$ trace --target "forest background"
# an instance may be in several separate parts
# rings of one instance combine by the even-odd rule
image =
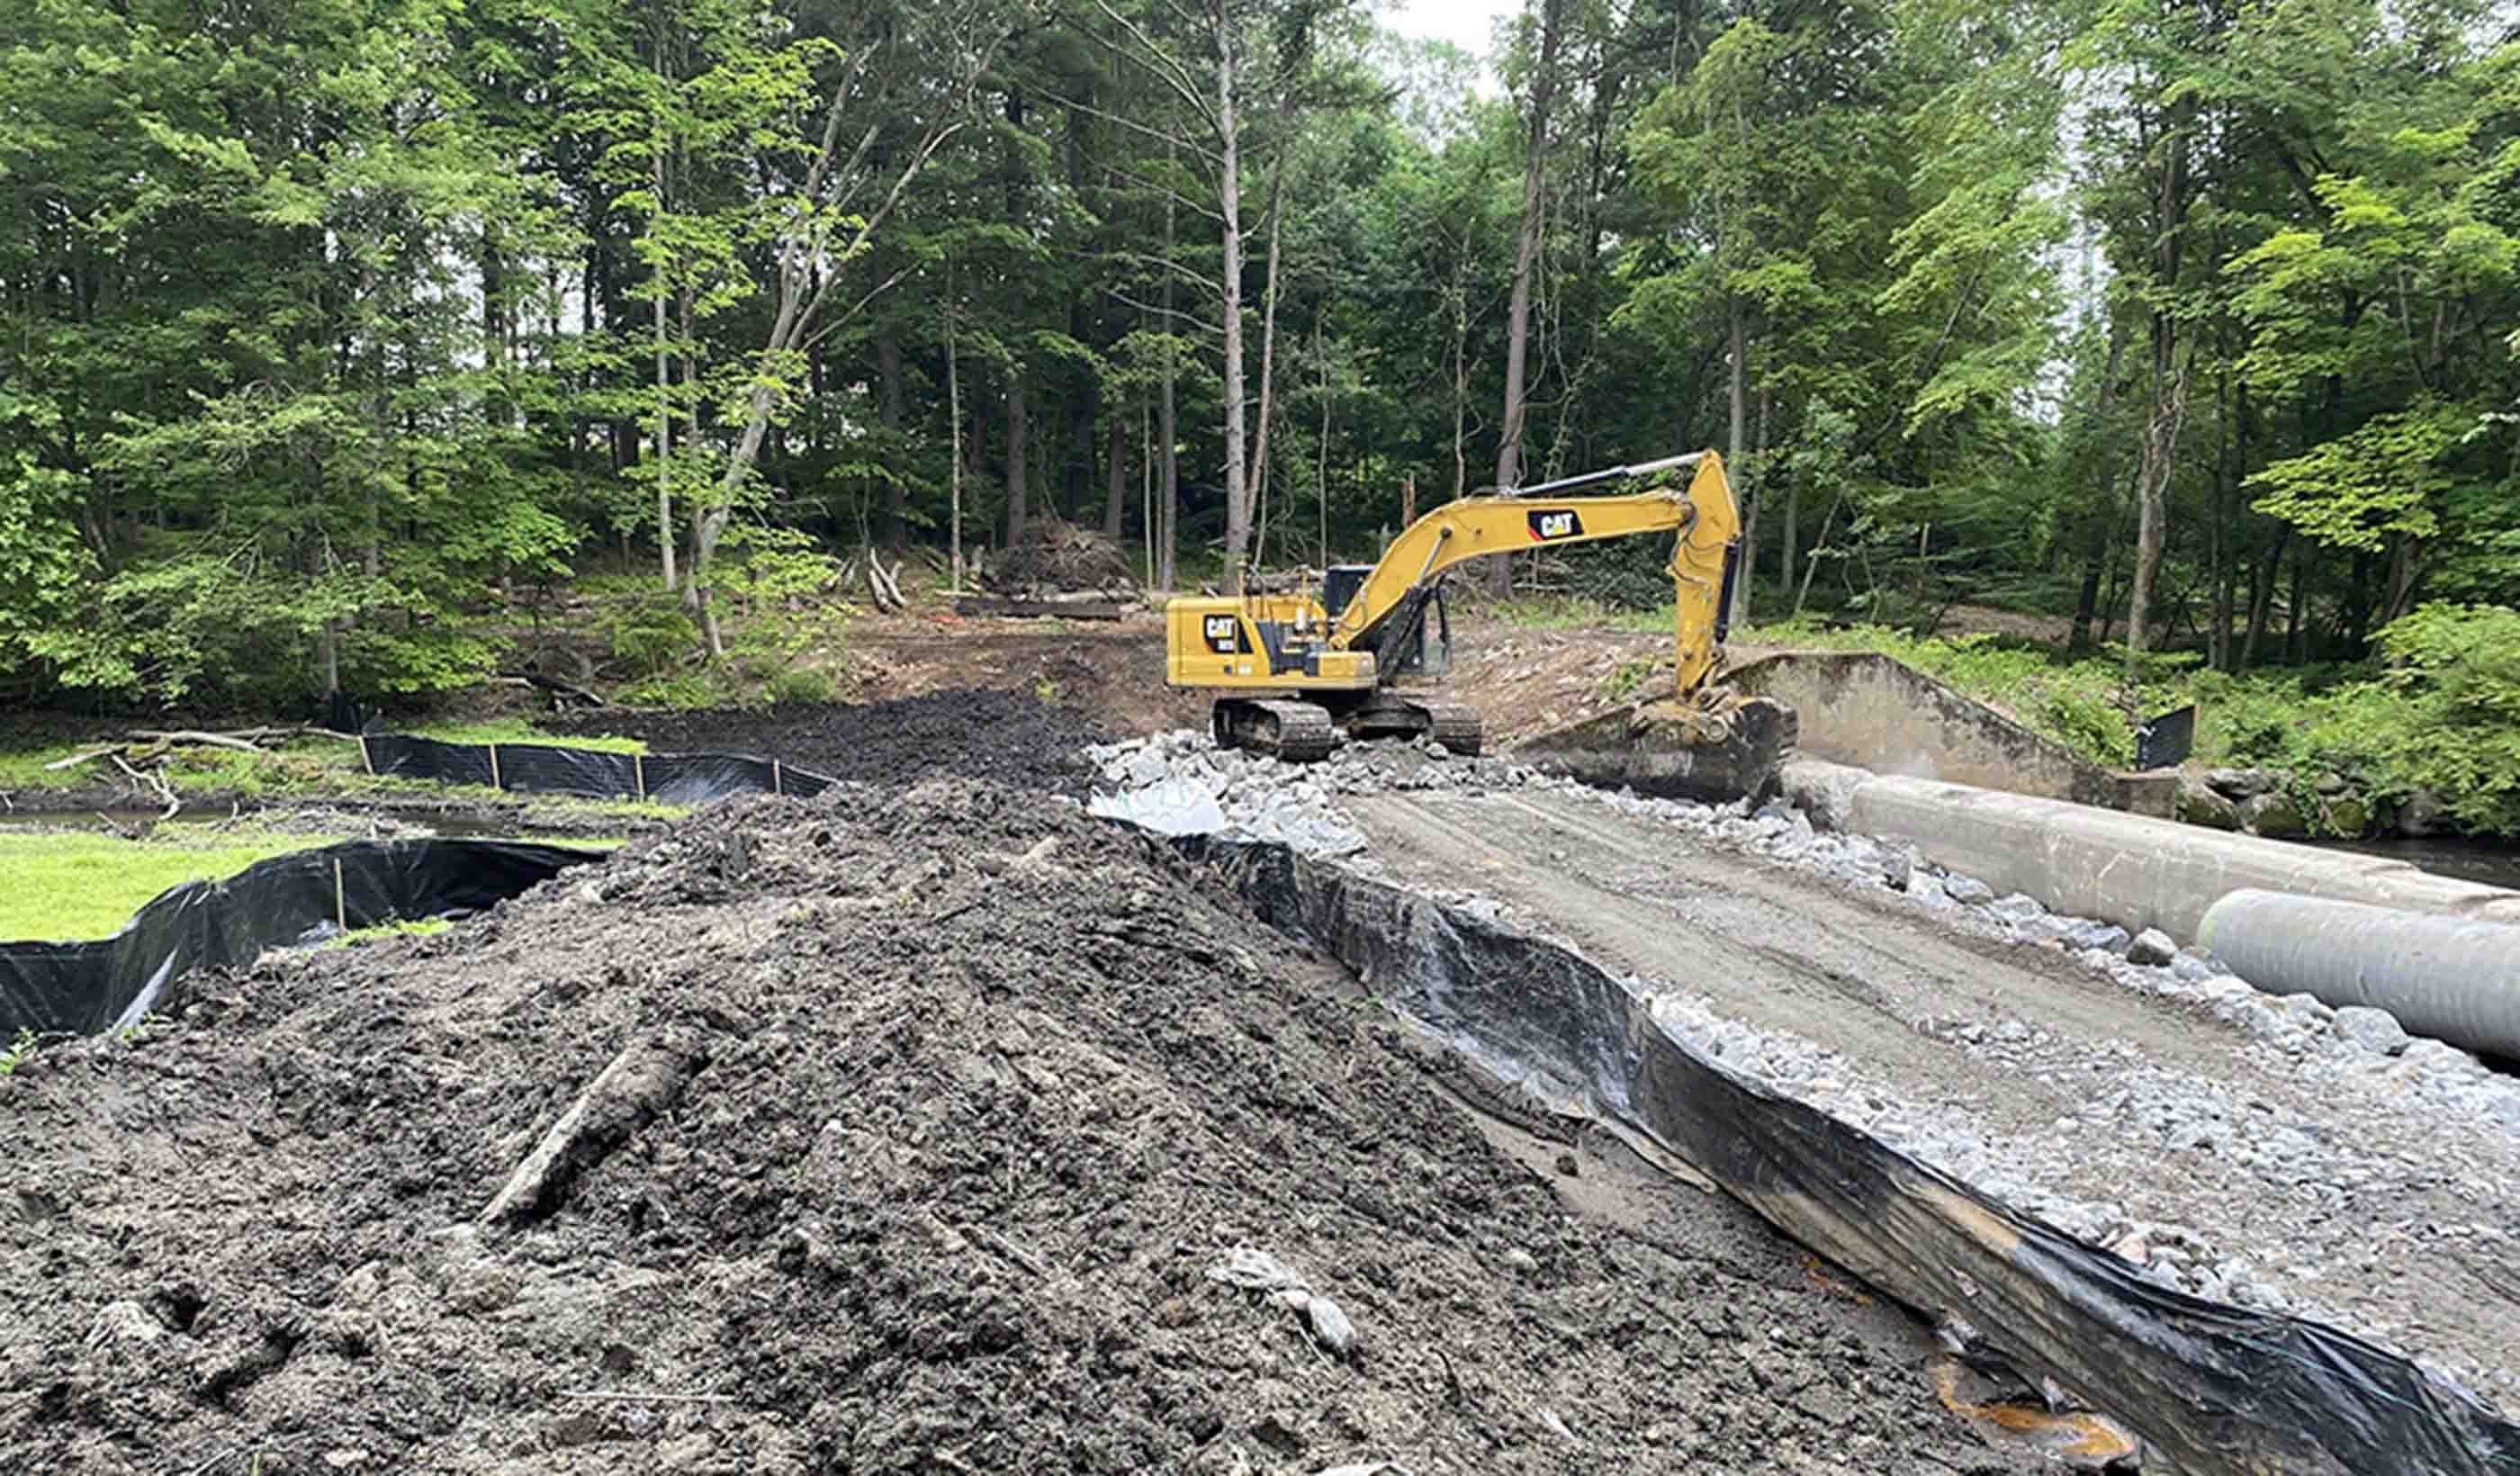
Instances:
[[[2340,775],[2385,803],[2426,793],[2473,831],[2520,832],[2520,15],[2467,0],[1889,0],[1885,3],[1529,0],[1476,52],[1395,34],[1391,16],[1339,0],[0,0],[0,697],[15,705],[288,707],[338,689],[414,700],[472,684],[507,660],[520,607],[591,592],[647,699],[719,700],[734,671],[807,695],[815,599],[850,549],[999,549],[1054,517],[1116,538],[1157,589],[1357,557],[1442,499],[1712,445],[1725,452],[1752,521],[1735,620],[1823,640],[1822,616],[2011,704],[2094,756],[2124,761],[2129,716],[2202,697],[2220,760]],[[1518,573],[1568,619],[1668,601],[1657,550],[1620,548]],[[2048,617],[2047,643],[1932,636],[1959,604]]]

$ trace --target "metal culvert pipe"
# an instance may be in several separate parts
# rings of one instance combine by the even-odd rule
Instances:
[[[2244,888],[2216,900],[2202,919],[2197,941],[2239,977],[2261,990],[2278,994],[2306,992],[2331,1006],[2368,1006],[2389,1011],[2410,1032],[2480,1051],[2520,1057],[2520,926]]]

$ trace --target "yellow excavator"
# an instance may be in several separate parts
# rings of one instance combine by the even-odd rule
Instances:
[[[1211,721],[1217,743],[1304,762],[1328,755],[1340,737],[1429,737],[1459,755],[1481,751],[1483,727],[1474,710],[1397,684],[1408,676],[1440,677],[1449,659],[1450,628],[1441,598],[1444,573],[1467,559],[1655,532],[1676,533],[1671,560],[1676,611],[1675,685],[1669,695],[1533,739],[1516,752],[1599,782],[1631,783],[1657,792],[1734,792],[1761,785],[1794,726],[1790,713],[1757,712],[1746,728],[1732,717],[1742,706],[1707,690],[1719,666],[1740,520],[1722,459],[1710,449],[1451,502],[1413,522],[1372,565],[1332,565],[1324,571],[1321,590],[1175,599],[1167,604],[1167,683],[1174,688],[1217,691]],[[1613,483],[1644,480],[1689,470],[1686,487],[1668,484],[1625,494],[1568,495]]]

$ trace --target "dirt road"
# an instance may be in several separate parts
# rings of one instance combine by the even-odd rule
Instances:
[[[1380,865],[1408,882],[1486,894],[1522,924],[1552,933],[1657,990],[1700,997],[1714,1018],[1751,1027],[1731,1048],[1769,1074],[1798,1075],[1880,1110],[1873,1132],[2091,1235],[2139,1241],[2130,1249],[2277,1246],[2246,1265],[2287,1309],[2334,1318],[2511,1401],[2510,1349],[2520,1346],[2520,1296],[2498,1227],[2520,1222],[2520,1146],[2502,1124],[2455,1121],[2416,1108],[2392,1074],[2419,1067],[2376,1056],[2364,1081],[2313,1070],[2224,1022],[2130,990],[2059,950],[1976,936],[1888,888],[1846,885],[1706,842],[1585,795],[1526,792],[1365,794],[1342,802]],[[2124,1207],[2135,1224],[2071,1225],[2093,1200]]]

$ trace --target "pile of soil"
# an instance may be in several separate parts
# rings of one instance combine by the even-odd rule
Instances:
[[[2038,1456],[1993,1447],[1928,1393],[1929,1341],[1908,1320],[1835,1283],[1728,1202],[1666,1183],[1610,1215],[1622,1180],[1600,1154],[1515,1136],[1457,1104],[1450,1075],[1327,967],[1250,919],[1218,884],[1147,841],[1014,791],[962,782],[730,801],[445,933],[278,960],[200,987],[177,1018],[130,1042],[47,1043],[0,1084],[14,1152],[0,1248],[18,1331],[0,1343],[0,1445],[14,1470],[264,1472],[1297,1471],[1394,1460],[1411,1471],[2030,1471]],[[1298,1312],[1206,1275],[1239,1245],[1270,1252],[1333,1300],[1360,1335],[1348,1357],[1328,1351]]]
[[[854,705],[784,705],[764,711],[722,709],[682,712],[624,712],[602,710],[550,719],[548,728],[557,734],[636,738],[655,752],[750,754],[851,782],[897,784],[945,776],[979,778],[1045,793],[1083,794],[1091,778],[1079,750],[1110,736],[1073,709],[1047,704],[1028,693],[964,689]]]

